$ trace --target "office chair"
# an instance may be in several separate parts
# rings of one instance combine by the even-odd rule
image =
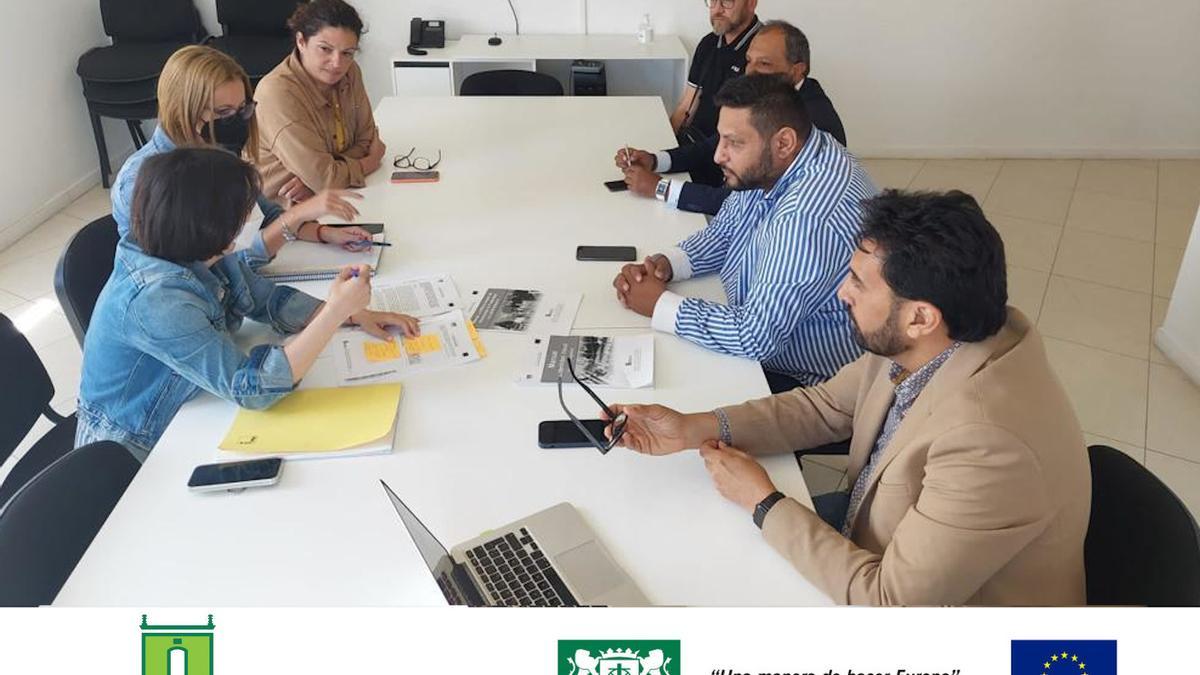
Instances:
[[[37,606],[51,603],[58,593],[135,475],[140,465],[122,445],[107,440],[74,449],[49,466],[19,491],[0,513],[0,606]]]
[[[5,461],[28,434],[40,417],[44,416],[55,425],[33,445],[11,470],[0,487],[0,509],[23,484],[74,447],[76,420],[75,414],[64,417],[50,406],[55,390],[50,377],[33,347],[7,316],[0,314],[0,372],[4,373],[6,391],[5,404],[0,407],[0,464]]]
[[[463,82],[460,89],[460,95],[465,96],[562,96],[564,92],[561,83],[553,77],[545,74],[521,70],[495,70],[476,73],[467,77]]]
[[[99,0],[105,33],[112,39],[112,45],[92,48],[78,59],[76,71],[80,77],[99,157],[102,186],[107,189],[112,172],[101,121],[103,117],[125,120],[135,146],[139,148],[147,142],[140,120],[157,118],[157,79],[167,59],[181,47],[199,42],[206,34],[192,0]]]
[[[1110,447],[1095,445],[1088,448],[1092,477],[1092,500],[1090,521],[1085,543],[1085,567],[1087,582],[1087,600],[1089,605],[1189,606],[1200,606],[1200,536],[1195,519],[1177,496],[1152,473],[1127,455]]]
[[[115,252],[119,239],[117,223],[110,214],[90,223],[76,233],[64,248],[56,267],[54,279],[55,291],[68,322],[81,348],[98,297],[113,270]]]
[[[223,36],[210,38],[208,45],[233,57],[247,73],[253,86],[288,56],[293,46],[293,38],[286,25],[287,20],[295,9],[304,0],[217,0],[216,5],[218,20],[223,30]]]

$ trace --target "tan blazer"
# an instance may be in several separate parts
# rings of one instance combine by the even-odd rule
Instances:
[[[262,79],[255,91],[260,151],[256,164],[263,177],[263,194],[278,202],[278,190],[293,175],[297,176],[313,191],[365,186],[365,179],[360,160],[367,156],[372,142],[378,134],[359,66],[355,63],[330,95],[320,91],[305,71],[294,49],[292,54]],[[340,105],[346,134],[344,147],[335,147],[334,96]]]
[[[849,541],[792,498],[781,501],[767,514],[763,537],[810,581],[840,603],[872,605],[1079,605],[1085,603],[1083,549],[1090,509],[1091,479],[1085,444],[1074,410],[1047,360],[1040,335],[1020,312],[1010,307],[1007,324],[998,334],[982,342],[965,344],[943,364],[910,408],[871,477]],[[888,359],[868,354],[848,365],[826,383],[727,408],[734,445],[754,454],[782,453],[852,438],[848,476],[851,487],[864,466],[894,397]]]

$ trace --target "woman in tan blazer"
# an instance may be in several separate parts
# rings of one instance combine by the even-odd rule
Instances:
[[[379,137],[359,66],[355,62],[364,25],[355,9],[341,0],[315,0],[299,5],[287,23],[295,36],[295,50],[259,83],[255,96],[258,106],[259,152],[256,162],[262,174],[264,194],[281,204],[302,201],[320,190],[365,186],[365,177],[380,168],[386,149]]]

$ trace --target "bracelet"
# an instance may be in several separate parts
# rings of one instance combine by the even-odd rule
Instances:
[[[729,421],[727,415],[723,409],[717,408],[713,412],[718,421],[719,439],[727,445],[733,445],[733,440]]]
[[[785,498],[784,494],[778,491],[774,491],[760,502],[754,509],[753,517],[753,521],[758,528],[762,529],[766,517],[770,510],[781,500]]]
[[[293,242],[299,240],[298,234],[290,228],[287,222],[281,217],[279,220],[284,239],[288,242]]]

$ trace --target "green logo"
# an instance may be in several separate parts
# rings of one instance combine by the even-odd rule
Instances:
[[[558,640],[558,671],[560,675],[678,675],[680,671],[680,642],[676,640]]]
[[[213,675],[213,617],[210,613],[207,625],[148,625],[146,614],[142,616],[141,627],[142,635],[142,675]]]

